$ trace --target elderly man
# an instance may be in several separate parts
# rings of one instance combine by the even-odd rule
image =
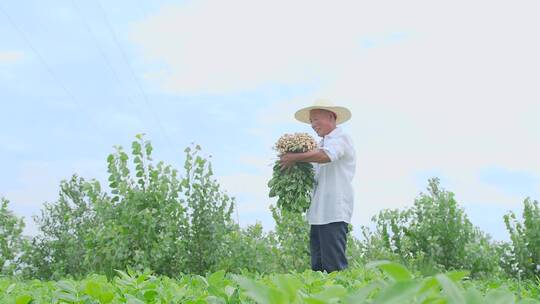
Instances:
[[[331,272],[345,269],[348,265],[346,254],[346,245],[348,229],[352,216],[354,201],[352,185],[352,180],[355,173],[356,159],[354,147],[351,139],[338,125],[350,119],[352,114],[347,108],[334,106],[324,100],[318,100],[314,106],[301,109],[295,113],[295,118],[299,121],[310,124],[321,139],[318,150],[304,153],[287,153],[280,158],[282,169],[289,168],[297,162],[310,162],[314,164],[315,174],[315,183],[312,195],[312,201],[306,215],[308,221],[311,226],[310,239],[311,262],[313,271],[322,271]]]

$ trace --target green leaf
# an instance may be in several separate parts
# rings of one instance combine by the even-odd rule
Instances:
[[[486,303],[493,304],[508,304],[515,303],[515,295],[507,290],[501,289],[493,289],[495,290],[491,290],[486,294],[485,301]]]
[[[151,302],[153,302],[155,299],[159,294],[157,291],[152,289],[153,290],[149,290],[145,291],[143,295],[146,301]]]
[[[132,145],[132,153],[135,155],[139,155],[141,152],[141,146],[139,142],[133,142]]]
[[[28,295],[20,295],[22,296],[18,296],[15,301],[16,304],[28,304],[33,300],[32,296]]]
[[[101,303],[111,303],[114,298],[115,297],[113,292],[110,290],[105,290],[101,292],[100,299]]]
[[[481,304],[485,303],[481,294],[477,289],[473,288],[466,290],[464,297],[465,295],[466,304]]]
[[[420,293],[423,293],[429,290],[437,288],[437,289],[439,288],[439,284],[435,277],[429,277],[424,279],[422,288],[420,289]]]
[[[206,303],[213,304],[227,304],[226,300],[222,298],[214,296],[208,296],[206,299]]]
[[[304,303],[311,304],[325,304],[328,302],[325,302],[325,301],[314,298],[305,298],[303,299]]]
[[[78,298],[74,295],[73,294],[62,291],[57,291],[55,294],[55,295],[58,299],[63,300],[69,302],[77,302],[78,300]]]
[[[15,288],[16,287],[16,283],[11,283],[13,284],[10,284],[6,290],[6,294],[10,294]]]
[[[126,296],[127,300],[126,304],[145,304],[145,302],[131,295],[127,294]]]
[[[60,281],[56,283],[57,287],[58,288],[72,294],[77,294],[77,291],[73,283],[66,281]]]
[[[343,286],[339,285],[333,285],[327,287],[320,292],[311,296],[305,299],[316,299],[321,301],[324,303],[330,302],[331,301],[335,301],[339,299],[347,294],[347,291]]]
[[[240,276],[235,276],[234,278],[237,283],[245,290],[245,294],[257,302],[263,304],[283,304],[287,303],[287,297],[280,291],[256,281]]]
[[[376,297],[374,303],[389,304],[397,303],[395,304],[407,303],[416,296],[417,293],[421,286],[421,282],[411,281],[398,281],[383,289]]]
[[[223,285],[223,281],[225,276],[225,272],[223,269],[212,274],[208,277],[208,282],[210,285],[219,286]]]
[[[292,303],[296,300],[298,291],[302,286],[302,282],[300,280],[289,274],[285,275],[279,275],[275,277],[273,281],[278,288],[282,291],[286,293],[288,298],[288,302]]]
[[[120,160],[123,162],[127,161],[129,158],[127,154],[123,152],[121,152],[120,155]]]
[[[101,287],[99,283],[92,281],[86,282],[85,293],[97,299],[100,297],[101,293]]]
[[[366,300],[369,295],[377,288],[381,287],[381,284],[377,281],[373,282],[372,282],[366,286],[365,286],[358,290],[353,292],[344,299],[344,303],[351,304],[361,303]]]
[[[412,276],[408,270],[402,265],[388,261],[376,261],[367,264],[366,267],[368,269],[377,268],[381,270],[390,277],[396,281],[404,281],[411,280]]]
[[[152,152],[153,148],[151,144],[148,141],[145,145],[145,148],[147,156],[150,156]]]
[[[452,281],[456,282],[460,281],[464,278],[468,277],[470,274],[470,272],[468,271],[453,271],[446,273],[446,276],[450,278]]]
[[[446,295],[446,299],[447,299],[449,304],[458,304],[465,303],[465,298],[456,284],[444,274],[439,274],[435,276],[437,280],[443,289]]]

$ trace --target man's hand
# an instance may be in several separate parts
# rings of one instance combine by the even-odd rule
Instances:
[[[287,154],[283,154],[280,158],[281,165],[281,169],[282,171],[290,168],[294,166],[297,161],[296,161],[294,153],[285,153]]]
[[[332,161],[327,154],[323,150],[314,150],[309,152],[299,153],[286,153],[280,157],[281,167],[281,171],[292,167],[298,162],[306,162],[323,163],[327,163]]]

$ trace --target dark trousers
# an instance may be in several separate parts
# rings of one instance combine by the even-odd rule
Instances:
[[[346,256],[346,247],[348,228],[348,224],[345,222],[336,222],[323,225],[311,225],[310,239],[311,262],[313,271],[325,271],[329,273],[334,271],[338,271],[347,268],[348,264]]]

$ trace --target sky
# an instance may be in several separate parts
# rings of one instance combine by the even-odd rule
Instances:
[[[271,146],[284,133],[307,132],[316,137],[310,126],[294,121],[293,112],[323,97],[351,110],[354,118],[341,126],[353,138],[357,156],[353,226],[370,226],[370,218],[382,209],[410,207],[421,192],[425,192],[429,177],[440,177],[442,187],[453,192],[473,223],[496,240],[508,240],[502,217],[510,210],[520,215],[524,198],[540,199],[540,87],[539,3],[535,1],[306,1],[256,1],[234,0],[225,1],[61,0],[55,1],[7,0],[0,2],[0,195],[10,200],[9,208],[25,218],[27,235],[38,233],[31,216],[39,214],[43,203],[57,200],[60,181],[74,174],[107,182],[106,158],[116,144],[129,148],[137,133],[144,133],[154,146],[154,158],[182,169],[185,148],[193,143],[202,145],[204,155],[211,156],[216,177],[224,189],[237,199],[237,220],[243,227],[260,222],[267,229],[273,229],[267,185],[276,156]]]

